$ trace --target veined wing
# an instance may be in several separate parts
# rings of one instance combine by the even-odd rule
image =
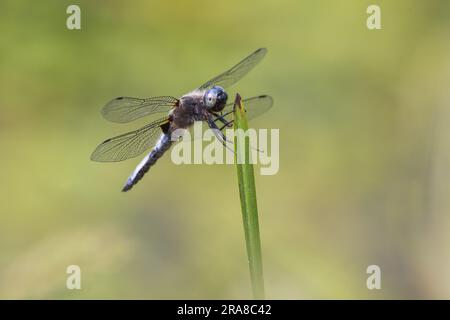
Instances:
[[[123,97],[119,97],[112,100],[105,105],[102,110],[102,115],[108,120],[113,122],[124,123],[152,114],[158,113],[167,112],[178,104],[178,99],[170,96],[161,96],[159,97],[154,97],[142,99],[143,98]]]
[[[121,161],[138,156],[146,150],[154,146],[160,135],[161,131],[160,127],[168,122],[167,117],[153,122],[137,130],[120,135],[106,140],[99,145],[97,147],[91,155],[91,160],[101,162],[116,162]]]
[[[273,103],[273,97],[266,95],[261,95],[250,98],[242,100],[244,107],[246,110],[247,119],[252,119],[266,112],[272,107]],[[233,115],[234,107],[234,102],[226,105],[222,111],[222,112],[215,114],[217,116],[212,120],[217,127],[223,132],[224,129],[229,128],[226,124],[230,123],[231,127],[234,121]],[[192,126],[189,130],[189,137],[193,140],[197,139],[202,137],[195,136],[193,130]]]
[[[237,64],[233,67],[205,83],[198,89],[207,89],[212,87],[216,85],[225,88],[232,85],[238,81],[243,77],[261,61],[267,52],[267,48],[260,48]]]
[[[272,107],[273,103],[273,97],[266,95],[261,95],[242,100],[244,107],[246,111],[246,115],[248,120],[252,119],[266,112]],[[233,114],[234,102],[226,105],[222,111],[222,115],[229,121],[233,121]]]

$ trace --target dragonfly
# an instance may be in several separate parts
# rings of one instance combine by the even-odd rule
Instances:
[[[121,191],[125,192],[133,188],[157,161],[171,146],[175,142],[172,138],[172,133],[179,129],[187,129],[192,126],[195,121],[204,121],[214,132],[217,138],[225,147],[233,142],[227,140],[223,129],[233,126],[233,103],[227,103],[228,95],[225,89],[239,81],[263,59],[267,52],[267,48],[260,48],[226,71],[213,78],[194,90],[178,98],[170,96],[162,96],[146,98],[124,97],[117,97],[106,104],[101,111],[104,118],[112,122],[121,123],[127,123],[143,117],[161,114],[166,114],[136,130],[105,140],[95,148],[91,156],[91,161],[104,162],[117,162],[136,157],[146,151],[152,149],[137,166],[127,180]],[[265,112],[273,106],[273,98],[268,95],[260,95],[243,100],[247,117],[251,119]]]

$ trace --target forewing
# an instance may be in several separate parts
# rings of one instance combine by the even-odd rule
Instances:
[[[165,112],[166,113],[178,104],[178,99],[170,96],[162,96],[158,97],[145,98],[145,99],[129,97],[119,97],[112,100],[105,105],[102,110],[102,115],[108,120],[113,122],[124,123],[152,114]]]
[[[160,126],[167,123],[167,117],[151,123],[137,130],[120,135],[106,140],[99,145],[94,151],[91,156],[91,160],[101,162],[116,162],[121,161],[138,156],[146,150],[154,146],[157,140],[162,132]]]
[[[257,96],[242,100],[243,105],[246,111],[246,115],[248,120],[252,119],[266,112],[272,107],[273,103],[273,97],[266,95]],[[228,120],[232,120],[233,118],[232,111],[233,113],[234,102],[226,105],[222,111],[222,114],[225,115],[226,114],[225,118]]]
[[[243,77],[261,61],[267,52],[267,48],[260,48],[230,69],[210,80],[201,86],[199,89],[207,89],[217,85],[225,88],[232,85],[238,81]]]

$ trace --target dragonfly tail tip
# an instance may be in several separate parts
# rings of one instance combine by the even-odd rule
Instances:
[[[120,191],[125,192],[129,191],[132,187],[132,185],[128,184],[126,184],[122,189],[122,190]]]

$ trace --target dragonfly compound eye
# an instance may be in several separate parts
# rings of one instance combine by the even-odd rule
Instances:
[[[207,108],[209,109],[213,108],[216,104],[217,97],[217,93],[216,90],[212,89],[206,93],[204,98],[204,102]]]

